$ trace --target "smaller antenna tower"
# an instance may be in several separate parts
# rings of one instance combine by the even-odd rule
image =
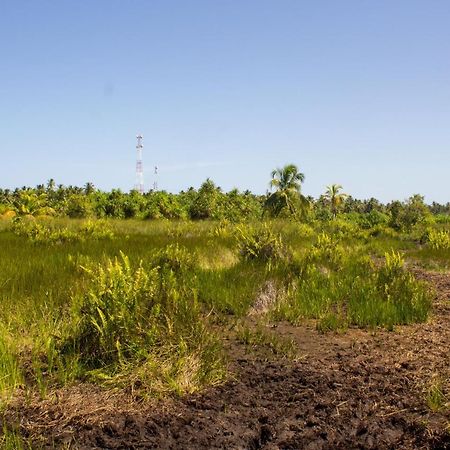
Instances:
[[[136,149],[137,149],[136,172],[136,189],[140,194],[144,194],[144,183],[143,164],[142,160],[143,146],[142,142],[143,136],[139,134],[136,136],[137,142]]]
[[[158,187],[157,177],[158,173],[158,168],[156,165],[154,168],[155,181],[154,179],[153,190],[156,191],[157,191]]]

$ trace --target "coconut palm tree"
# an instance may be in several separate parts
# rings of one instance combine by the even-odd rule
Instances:
[[[329,201],[331,208],[332,213],[335,218],[339,208],[341,204],[345,201],[349,194],[347,194],[340,192],[343,188],[340,184],[333,184],[326,187],[326,191],[324,197]]]
[[[292,164],[288,164],[282,168],[278,168],[272,171],[271,176],[270,187],[275,188],[275,192],[269,195],[265,203],[266,210],[273,216],[278,216],[283,213],[287,213],[290,215],[297,215],[304,214],[310,203],[301,193],[301,185],[304,181],[305,175],[299,171],[296,165]]]
[[[272,177],[270,184],[271,187],[275,187],[277,191],[290,190],[301,192],[301,183],[304,183],[305,176],[303,173],[299,172],[297,166],[293,164],[288,164],[282,168],[278,168],[272,171],[271,175]]]

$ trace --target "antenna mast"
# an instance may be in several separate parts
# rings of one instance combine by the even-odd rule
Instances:
[[[155,178],[153,188],[154,191],[157,191],[158,189],[157,174],[158,176],[158,168],[156,165],[154,168],[154,174]]]
[[[143,146],[142,144],[143,136],[139,134],[136,136],[137,142],[136,149],[137,149],[136,172],[136,190],[141,194],[145,193],[144,192],[144,185],[143,164],[142,160]]]

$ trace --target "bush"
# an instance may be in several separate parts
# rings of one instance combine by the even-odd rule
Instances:
[[[81,194],[72,194],[67,198],[66,202],[65,211],[68,216],[72,218],[85,218],[93,215],[93,207],[89,197]]]
[[[314,265],[336,269],[342,265],[344,258],[344,248],[339,244],[339,240],[337,238],[325,233],[322,233],[318,235],[316,242],[315,242],[305,258],[304,263],[307,265],[315,264]]]
[[[421,238],[421,243],[425,244],[426,243],[431,249],[436,250],[450,250],[450,235],[449,231],[443,230],[436,230],[429,228],[424,233]]]
[[[86,292],[76,303],[73,323],[59,351],[65,356],[75,355],[89,375],[97,378],[108,379],[113,376],[126,379],[137,378],[140,385],[151,389],[155,386],[180,393],[194,391],[204,383],[218,381],[223,375],[222,360],[219,342],[207,328],[198,303],[196,289],[191,285],[192,278],[181,276],[192,267],[186,250],[173,245],[158,253],[148,269],[142,263],[134,269],[125,255],[84,270],[88,274],[89,280]]]
[[[197,268],[196,257],[194,254],[184,247],[177,244],[171,244],[160,250],[154,257],[153,262],[158,268],[160,272],[171,272],[181,277],[184,276],[190,276],[194,275]]]
[[[110,239],[114,236],[111,230],[104,221],[88,221],[81,227],[79,231],[70,230],[64,227],[60,228],[52,228],[47,226],[42,223],[35,220],[25,220],[21,218],[16,218],[13,223],[12,229],[15,234],[29,238],[32,242],[42,244],[58,244],[70,242],[79,242],[88,239]]]
[[[128,258],[122,254],[120,259],[108,260],[105,267],[99,265],[93,268],[84,268],[90,279],[90,285],[80,304],[76,314],[78,319],[75,328],[74,344],[84,363],[93,368],[97,368],[107,364],[120,362],[139,353],[140,349],[154,342],[158,337],[155,321],[160,317],[160,307],[156,299],[157,287],[157,269],[146,271],[141,265],[135,270],[131,268]]]
[[[66,228],[57,229],[53,229],[41,223],[34,220],[24,220],[18,217],[13,223],[12,229],[14,233],[20,236],[24,236],[31,240],[32,242],[42,244],[54,244],[59,243],[79,241],[82,238],[75,232],[71,231]]]
[[[285,259],[288,255],[288,251],[282,240],[281,235],[274,233],[270,227],[265,223],[261,228],[251,227],[253,226],[241,227],[237,227],[237,240],[240,256],[245,260],[253,260],[267,262],[276,262]]]
[[[114,234],[109,226],[106,221],[102,220],[89,220],[80,228],[80,233],[85,237],[95,239],[112,239],[114,236]]]
[[[415,225],[428,223],[432,217],[428,207],[425,205],[423,196],[415,195],[411,197],[404,203],[397,201],[392,202],[389,206],[390,218],[389,225],[398,231],[405,231],[410,232]]]

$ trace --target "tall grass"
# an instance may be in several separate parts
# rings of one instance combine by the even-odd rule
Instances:
[[[406,324],[414,322],[422,322],[426,320],[431,306],[431,298],[427,287],[412,276],[404,267],[404,261],[398,252],[386,253],[382,266],[377,268],[370,259],[355,252],[346,251],[338,244],[334,244],[330,237],[319,236],[318,242],[304,259],[299,277],[292,282],[287,296],[276,307],[273,312],[273,317],[279,320],[284,318],[296,324],[304,318],[312,318],[319,319],[318,328],[323,331],[331,329],[345,328],[350,325],[374,327],[380,326],[391,329],[397,324]]]
[[[233,320],[246,315],[263,285],[270,280],[283,287],[285,294],[271,313],[273,318],[297,323],[304,318],[316,318],[320,330],[344,328],[350,325],[391,328],[395,325],[426,320],[430,306],[429,296],[425,287],[411,276],[391,248],[410,251],[419,245],[413,236],[386,232],[382,229],[374,236],[354,225],[341,222],[300,224],[293,221],[272,221],[262,224],[235,225],[228,222],[142,221],[133,220],[85,221],[54,218],[37,220],[21,228],[5,221],[0,224],[0,390],[5,399],[19,386],[36,389],[44,396],[53,387],[79,379],[125,386],[143,385],[149,393],[187,392],[224,379],[224,369],[219,330],[210,323]],[[387,252],[384,262],[378,267],[371,262],[370,255],[383,255]]]

